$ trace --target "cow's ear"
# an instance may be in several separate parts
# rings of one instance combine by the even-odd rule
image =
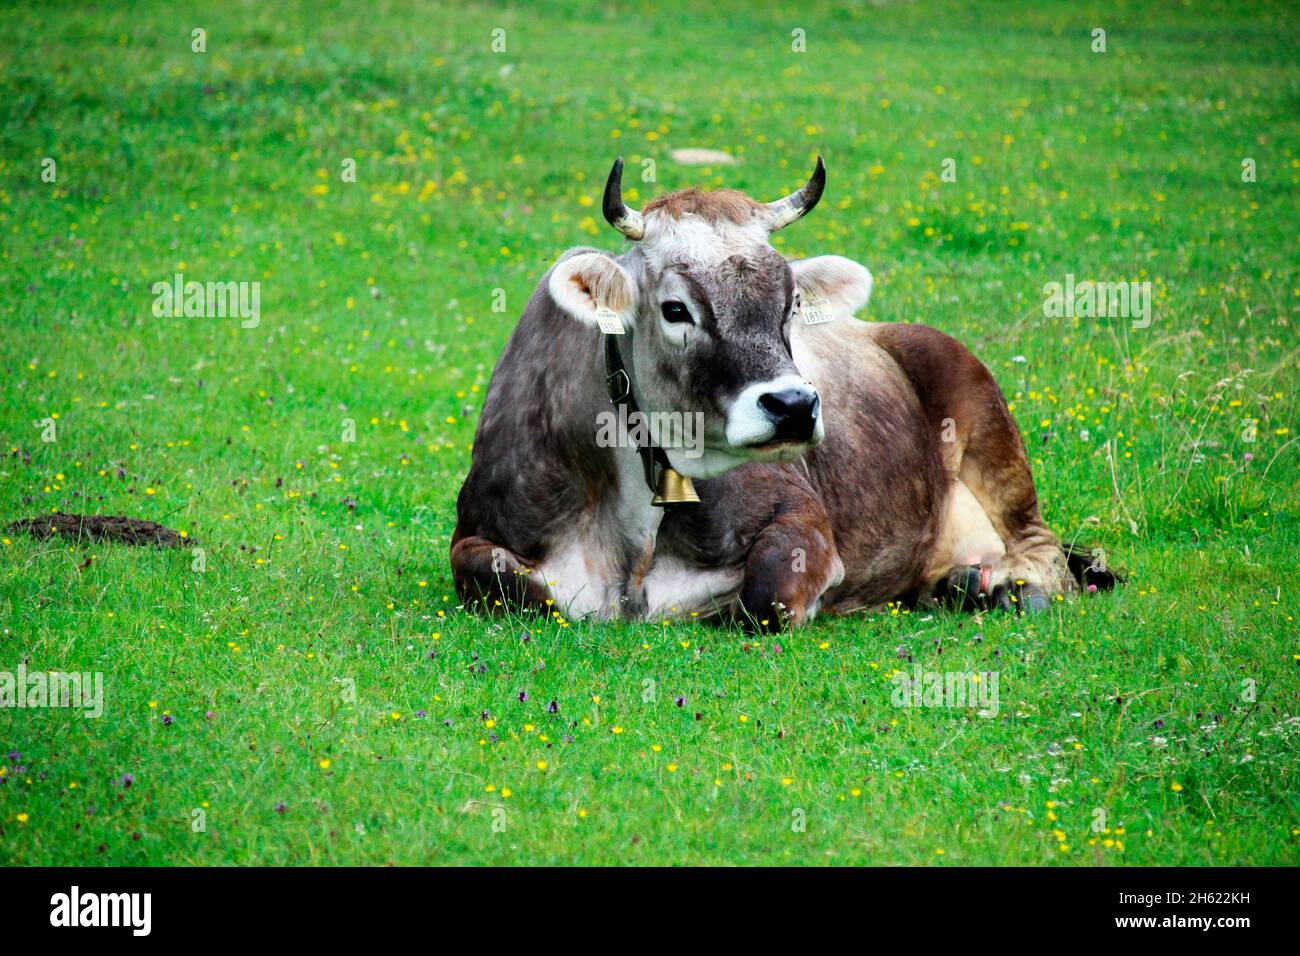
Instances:
[[[852,316],[866,305],[870,297],[873,285],[872,276],[864,266],[844,257],[829,255],[790,262],[805,308],[817,309],[819,303],[825,303],[835,317]]]
[[[572,255],[561,260],[551,272],[548,287],[552,297],[559,307],[584,323],[594,326],[600,325],[599,310],[610,310],[616,314],[624,325],[630,325],[634,317],[635,285],[631,275],[610,256],[596,251]]]

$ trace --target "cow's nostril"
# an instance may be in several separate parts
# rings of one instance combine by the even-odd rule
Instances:
[[[763,394],[758,397],[758,404],[775,426],[773,441],[806,441],[812,437],[820,410],[820,399],[816,391],[810,388],[789,388]]]
[[[761,407],[774,419],[779,419],[785,415],[789,409],[791,395],[797,394],[792,390],[786,390],[781,392],[767,393],[760,395],[758,401]]]

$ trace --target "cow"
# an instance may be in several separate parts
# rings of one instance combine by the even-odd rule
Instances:
[[[873,278],[864,266],[836,254],[788,261],[770,245],[770,235],[812,211],[825,190],[826,168],[820,155],[811,179],[795,193],[767,204],[730,189],[675,191],[634,210],[622,200],[622,158],[615,161],[604,190],[603,215],[626,239],[621,255],[584,246],[564,252],[536,287],[493,373],[476,433],[470,469],[460,493],[450,558],[457,595],[464,605],[485,610],[535,610],[565,619],[725,617],[768,632],[800,626],[820,612],[840,614],[898,603],[1039,611],[1078,588],[1061,543],[1044,523],[1024,444],[994,376],[963,344],[939,330],[919,324],[869,323],[854,318],[871,296]],[[622,413],[610,432],[611,410],[677,414],[699,424],[693,444],[654,441]],[[666,476],[677,480],[682,500],[666,502],[652,494]]]

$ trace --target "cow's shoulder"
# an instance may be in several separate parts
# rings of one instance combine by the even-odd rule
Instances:
[[[545,556],[552,542],[616,489],[617,478],[612,450],[591,446],[598,414],[610,406],[603,384],[604,361],[599,332],[566,314],[553,300],[544,278],[534,291],[498,361],[486,393],[475,436],[470,469],[458,499],[458,535],[485,537],[533,562]],[[599,249],[576,248],[565,251],[558,260]]]

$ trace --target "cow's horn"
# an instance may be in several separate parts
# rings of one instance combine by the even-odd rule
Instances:
[[[622,200],[621,189],[621,181],[624,163],[622,157],[618,157],[614,163],[606,183],[603,200],[603,212],[606,219],[614,228],[631,240],[640,240],[644,234],[644,220],[641,213],[626,206]]]
[[[793,222],[812,210],[821,198],[826,183],[826,169],[822,156],[818,154],[816,167],[809,181],[797,191],[777,201],[769,203],[767,207],[771,231],[776,231]]]

